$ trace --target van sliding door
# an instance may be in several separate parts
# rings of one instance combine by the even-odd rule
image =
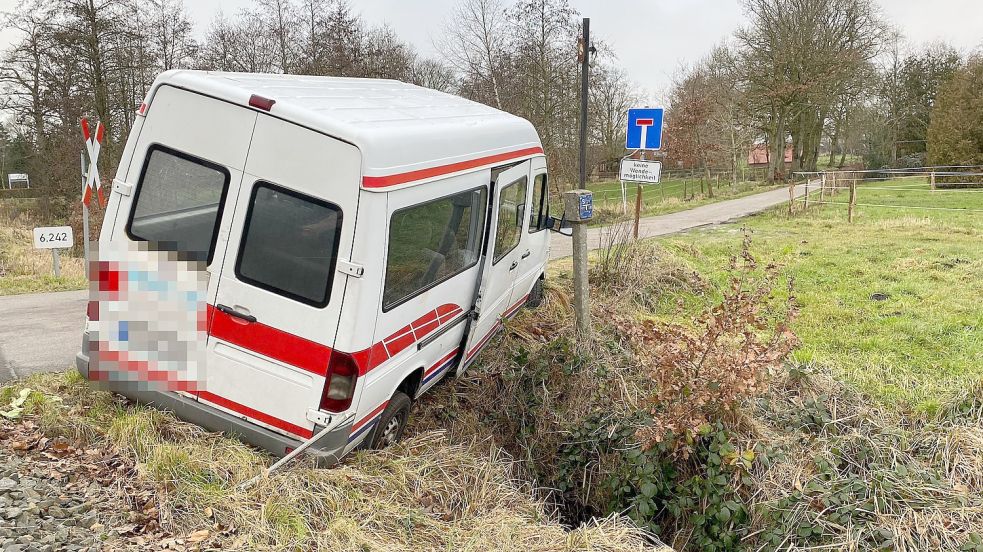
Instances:
[[[478,317],[472,326],[467,342],[462,369],[468,364],[501,326],[502,319],[511,316],[519,306],[509,303],[521,258],[524,252],[519,246],[525,224],[527,194],[529,182],[530,162],[524,161],[499,173],[494,181],[494,198],[489,225],[490,231],[485,243],[482,280],[479,284],[479,292],[477,304]]]

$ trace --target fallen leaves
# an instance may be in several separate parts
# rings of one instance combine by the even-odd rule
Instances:
[[[202,529],[194,532],[188,535],[185,539],[189,542],[196,543],[208,539],[210,535],[210,531],[206,529]]]
[[[31,393],[31,389],[25,388],[20,391],[17,397],[11,400],[8,410],[0,410],[0,415],[11,420],[15,420],[20,417],[24,409],[23,405],[27,400]]]

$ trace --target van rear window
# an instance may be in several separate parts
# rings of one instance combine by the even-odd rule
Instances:
[[[416,295],[474,266],[479,258],[486,206],[486,189],[479,188],[396,211],[391,217],[383,303],[383,310],[387,311]]]
[[[181,252],[196,260],[211,260],[222,209],[229,184],[229,172],[223,167],[156,144],[149,150],[137,188],[130,219],[127,226],[127,233],[131,239],[150,242],[158,249]]]
[[[256,286],[313,306],[322,307],[328,304],[340,237],[342,212],[336,205],[264,182],[258,182],[253,190],[246,219],[235,272],[239,279]]]

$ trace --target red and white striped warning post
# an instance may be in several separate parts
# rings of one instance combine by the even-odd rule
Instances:
[[[81,155],[83,222],[83,248],[85,260],[85,271],[87,278],[89,274],[90,255],[89,208],[94,190],[100,206],[106,207],[106,199],[103,193],[101,181],[99,175],[97,162],[105,132],[104,126],[101,122],[96,125],[96,130],[94,136],[90,131],[89,121],[83,117],[81,124],[85,147],[85,151]],[[88,165],[86,161],[86,152],[88,157]]]
[[[106,203],[106,199],[104,196],[98,170],[97,160],[100,152],[105,130],[101,122],[97,124],[95,134],[91,134],[88,119],[82,118],[81,125],[86,149],[88,153],[89,161],[82,192],[82,201],[85,206],[89,206],[91,202],[91,198],[93,191],[97,195],[100,206],[105,207]]]

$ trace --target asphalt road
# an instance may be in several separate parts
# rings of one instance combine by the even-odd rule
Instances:
[[[0,381],[28,375],[35,372],[65,370],[74,360],[75,354],[79,351],[89,290],[5,296],[0,296]]]
[[[77,291],[7,296],[0,296],[0,382],[42,371],[61,371],[71,365],[79,349],[88,294],[87,290]],[[651,237],[675,233],[706,225],[722,223],[762,211],[788,201],[788,189],[780,189],[708,205],[686,211],[641,219],[640,237]],[[571,239],[555,235],[552,241],[551,259],[570,256],[572,252]],[[592,228],[588,233],[590,249],[599,249],[604,241],[605,228]],[[796,188],[797,195],[803,194],[804,186]]]
[[[702,206],[692,209],[671,214],[642,218],[639,225],[639,238],[649,238],[676,233],[703,226],[723,223],[757,213],[788,202],[790,193],[786,187],[770,191]],[[611,227],[597,227],[588,230],[588,246],[592,251],[610,243]],[[551,242],[550,259],[557,259],[572,256],[572,241],[568,238],[554,236]],[[803,196],[806,185],[798,185],[795,190],[796,197]],[[627,229],[630,237],[631,228]]]

